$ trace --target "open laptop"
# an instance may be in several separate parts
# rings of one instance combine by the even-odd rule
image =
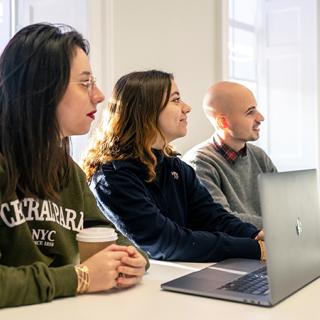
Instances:
[[[161,289],[235,301],[264,306],[272,306],[320,276],[320,212],[318,194],[317,174],[315,169],[297,171],[261,174],[258,178],[259,184],[259,190],[263,220],[267,258],[266,264],[256,260],[244,259],[230,259],[220,262],[201,270],[162,284]]]

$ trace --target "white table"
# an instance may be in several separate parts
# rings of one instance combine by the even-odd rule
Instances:
[[[23,319],[30,320],[63,320],[67,319],[86,320],[104,319],[111,320],[120,320],[124,319],[139,320],[196,319],[205,319],[228,320],[243,319],[247,320],[288,319],[293,320],[320,319],[320,280],[315,281],[295,294],[274,307],[270,308],[260,307],[189,295],[164,291],[160,290],[160,284],[177,277],[210,265],[206,263],[178,263],[151,261],[151,267],[147,275],[143,279],[142,283],[132,288],[125,290],[113,290],[112,292],[79,296],[54,300],[53,302],[30,306],[0,309],[0,320],[19,320]]]

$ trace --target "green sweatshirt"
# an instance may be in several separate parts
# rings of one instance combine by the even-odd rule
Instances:
[[[73,265],[79,262],[76,235],[84,226],[91,226],[100,224],[112,226],[101,213],[97,207],[95,199],[87,185],[83,171],[75,163],[71,169],[69,184],[61,193],[58,201],[40,200],[33,198],[25,198],[19,201],[15,194],[12,201],[4,202],[3,195],[5,188],[5,182],[8,178],[4,171],[3,158],[0,157],[0,307],[16,306],[50,301],[56,297],[71,296],[76,295],[77,278]],[[118,244],[132,244],[125,238],[119,234]]]

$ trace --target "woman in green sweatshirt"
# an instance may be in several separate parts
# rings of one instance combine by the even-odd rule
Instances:
[[[98,225],[110,225],[99,211],[94,198],[87,186],[84,174],[69,155],[69,136],[87,133],[94,118],[97,104],[104,100],[104,96],[96,85],[88,58],[89,45],[79,33],[70,27],[45,24],[33,24],[19,31],[9,42],[0,59],[0,289],[0,307],[23,305],[44,302],[59,297],[76,295],[78,293],[104,291],[114,287],[124,288],[136,284],[145,272],[146,258],[121,235],[117,243],[105,249],[78,265],[78,254],[76,235],[82,228]]]

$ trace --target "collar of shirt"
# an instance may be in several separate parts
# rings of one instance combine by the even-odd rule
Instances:
[[[232,164],[234,164],[237,160],[239,158],[246,156],[247,152],[247,148],[246,145],[241,149],[237,152],[231,148],[221,140],[219,136],[215,134],[213,137],[213,145],[214,149],[222,155],[225,160]]]

